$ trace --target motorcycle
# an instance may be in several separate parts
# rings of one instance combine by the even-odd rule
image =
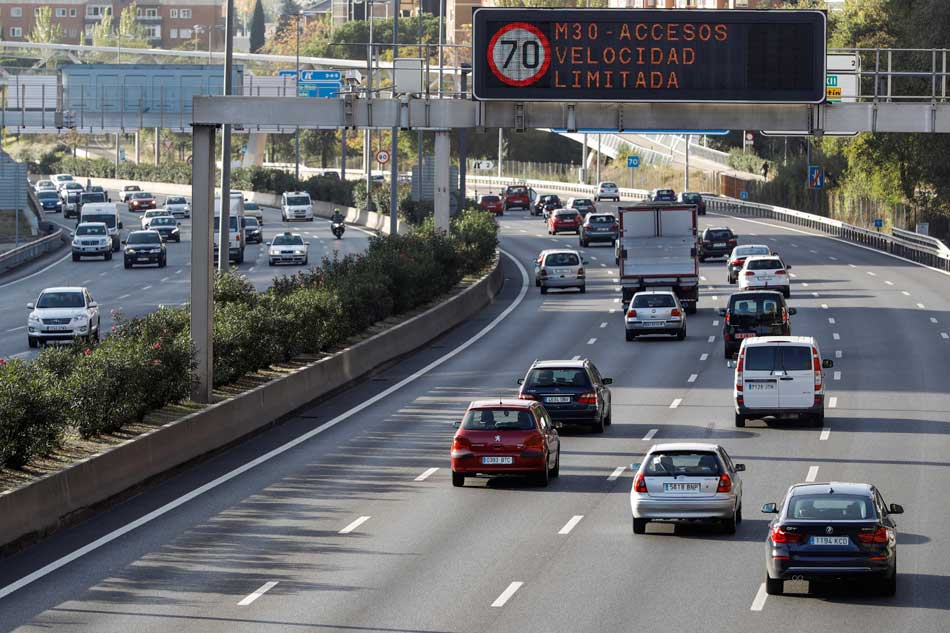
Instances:
[[[331,225],[331,231],[337,239],[341,239],[343,234],[345,230],[345,224],[342,222],[333,222]]]

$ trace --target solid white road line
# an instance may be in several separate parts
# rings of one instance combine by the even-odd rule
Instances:
[[[25,324],[24,326],[21,326],[6,330],[6,333],[10,333],[18,331],[24,329],[28,328]]]
[[[606,328],[608,324],[607,322],[603,322],[600,324],[600,328]]]
[[[261,586],[261,587],[237,603],[240,606],[248,606],[278,584],[278,581],[270,581]]]
[[[573,529],[584,517],[584,515],[574,515],[558,532],[559,535],[565,535],[569,534]]]
[[[750,608],[751,611],[762,611],[766,601],[768,595],[766,591],[765,583],[761,583],[752,604]]]
[[[615,468],[613,472],[608,476],[607,481],[613,481],[619,478],[619,476],[625,471],[625,467],[621,466]]]
[[[386,398],[447,362],[478,342],[494,329],[522,304],[529,287],[528,273],[522,264],[509,252],[502,249],[501,253],[513,261],[521,274],[522,287],[514,301],[489,323],[470,338],[452,350],[393,385],[313,429],[282,445],[195,489],[75,550],[14,582],[0,588],[0,599],[38,580],[150,522],[210,491],[263,464],[343,422]]]
[[[13,285],[42,274],[61,263],[71,258],[71,253],[68,253],[61,258],[55,261],[43,268],[26,276],[20,278],[0,285],[0,289]]]
[[[822,441],[826,441],[829,439],[831,431],[830,427],[826,427],[824,428],[823,428],[820,434],[819,440]]]
[[[670,409],[676,409],[681,404],[682,400],[681,398],[675,398],[669,406]]]
[[[339,531],[339,534],[348,534],[352,532],[371,518],[370,516],[361,516]]]
[[[712,335],[707,338],[708,343],[714,343],[716,339],[717,338],[713,335]]]
[[[419,481],[424,481],[440,469],[437,467],[433,467],[428,469],[414,479],[414,481],[421,482]]]
[[[834,332],[833,335],[833,339],[836,340],[840,340],[840,334],[836,332]]]
[[[648,441],[652,439],[656,434],[658,431],[658,429],[650,429],[644,436],[642,439],[644,441]]]
[[[909,296],[912,294],[907,291],[901,291],[903,295],[908,296]]]
[[[118,297],[119,300],[123,300],[131,296],[130,294],[125,294]]]
[[[812,482],[816,481],[819,469],[819,466],[810,466],[804,482]]]
[[[828,403],[828,408],[836,408],[838,399],[837,397],[830,397]]]
[[[698,377],[698,374],[691,374],[688,379],[687,382],[690,383],[694,383]]]
[[[700,357],[700,361],[704,361],[708,359],[709,355],[708,353],[703,353]]]
[[[490,606],[498,608],[504,606],[507,602],[517,591],[524,583],[519,581],[516,581],[511,583]]]
[[[841,371],[835,371],[833,375],[833,379],[837,381],[841,379]]]
[[[589,345],[593,345],[596,341],[597,340],[596,338],[592,338],[587,341],[588,346]]]

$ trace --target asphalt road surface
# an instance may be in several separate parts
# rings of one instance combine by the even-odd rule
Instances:
[[[555,291],[542,297],[524,272],[542,247],[578,246],[574,235],[550,238],[537,218],[516,212],[502,217],[505,285],[493,306],[400,362],[324,402],[314,403],[279,425],[3,562],[0,568],[0,631],[261,632],[299,631],[482,632],[774,631],[939,633],[950,629],[950,560],[943,545],[948,533],[945,498],[950,485],[950,280],[942,274],[863,248],[769,222],[707,216],[702,223],[731,225],[742,243],[766,242],[793,265],[793,334],[814,335],[836,368],[828,371],[826,427],[822,430],[789,423],[734,427],[731,400],[732,371],[724,366],[719,308],[731,292],[722,262],[701,264],[703,279],[699,313],[688,318],[688,339],[625,342],[611,248],[602,245],[584,249],[590,262],[587,295]],[[476,480],[459,489],[451,487],[448,455],[454,422],[473,398],[514,395],[517,381],[534,359],[593,358],[603,375],[613,377],[614,423],[605,434],[563,433],[561,477],[543,490],[517,480]],[[851,587],[805,594],[806,583],[788,583],[785,596],[764,596],[766,518],[757,509],[809,475],[816,480],[869,481],[880,487],[887,502],[901,503],[898,593],[892,598],[873,597]],[[650,524],[646,536],[632,534],[628,496],[632,478],[629,468],[655,441],[721,442],[737,462],[745,463],[744,519],[734,536],[712,529]]]
[[[144,266],[127,270],[123,268],[122,252],[114,253],[111,261],[95,258],[84,258],[78,262],[73,262],[68,248],[21,269],[13,276],[0,278],[0,289],[3,299],[0,309],[0,357],[32,358],[39,352],[28,348],[26,326],[29,311],[25,304],[35,301],[43,288],[59,286],[86,286],[100,305],[103,337],[113,325],[112,310],[118,311],[126,318],[146,314],[161,305],[178,305],[188,301],[190,296],[191,219],[183,219],[181,223],[182,243],[172,242],[167,243],[168,267]],[[316,264],[324,257],[340,256],[365,250],[369,234],[350,225],[340,241],[330,233],[328,220],[316,217],[313,223],[283,223],[279,209],[264,208],[264,244],[246,246],[244,263],[235,268],[261,290],[267,288],[275,276],[297,273],[301,266],[268,267],[266,241],[285,231],[299,232],[310,245],[310,262]],[[140,230],[142,213],[129,212],[122,214],[123,238],[131,230]],[[75,230],[75,219],[66,220],[59,214],[48,214],[48,219],[71,230]],[[156,196],[159,207],[164,205],[164,196]],[[116,201],[119,195],[113,190],[111,197]]]

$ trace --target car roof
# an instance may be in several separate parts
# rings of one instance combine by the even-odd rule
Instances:
[[[139,229],[141,230],[136,230],[130,231],[130,235],[135,234],[140,234],[144,233],[149,234],[158,234],[158,232],[154,230],[150,229]]]
[[[643,290],[636,292],[633,296],[635,297],[639,295],[662,294],[674,294],[673,288],[652,288],[650,289]]]
[[[574,254],[580,257],[580,253],[576,250],[568,249],[551,249],[547,250],[541,252],[547,255],[548,254],[558,254],[567,253]]]
[[[746,263],[753,261],[776,260],[782,261],[780,255],[751,255],[746,258]]]
[[[794,496],[808,494],[832,494],[837,493],[859,495],[870,495],[873,489],[873,485],[866,483],[844,482],[816,482],[814,483],[801,483],[792,485],[789,490],[789,495]]]
[[[532,369],[539,368],[572,368],[577,369],[584,368],[587,363],[587,359],[582,359],[574,360],[568,359],[566,360],[539,360],[534,362],[531,367]]]
[[[724,226],[708,226],[710,227],[706,227],[705,231],[723,230],[727,230],[731,231],[732,230],[728,227]]]
[[[81,292],[85,291],[85,287],[77,286],[66,286],[62,287],[51,287],[42,289],[40,293],[41,294],[49,292]]]
[[[107,225],[103,222],[82,222],[77,225],[77,229],[78,228],[85,226],[101,226],[105,227]]]
[[[771,253],[771,247],[765,244],[743,244],[735,246],[734,249],[749,248],[767,248]]]
[[[691,442],[672,442],[656,444],[650,448],[648,452],[661,451],[685,450],[698,451],[709,451],[714,452],[718,450],[719,444]]]
[[[813,345],[817,347],[815,339],[809,336],[763,336],[743,339],[743,344],[746,348],[754,346],[759,346],[780,344],[799,345]]]
[[[538,405],[537,401],[531,400],[526,400],[514,398],[499,398],[491,400],[478,400],[470,402],[469,409],[483,409],[504,407],[515,408],[522,408],[527,409],[534,405]]]
[[[730,301],[734,298],[740,298],[764,294],[773,295],[781,295],[784,300],[784,295],[780,292],[781,291],[763,288],[761,289],[753,289],[735,292],[730,295]]]
[[[289,196],[304,195],[308,195],[309,197],[309,192],[299,191],[289,191],[291,192],[286,192],[282,195]]]

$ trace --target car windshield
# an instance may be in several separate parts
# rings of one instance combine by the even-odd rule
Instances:
[[[657,190],[655,195],[657,199],[673,199],[675,196],[674,191],[670,189],[661,189]]]
[[[665,477],[688,476],[718,477],[721,473],[720,462],[715,453],[706,451],[673,450],[652,453],[645,462],[645,476],[656,476]]]
[[[166,204],[169,205],[186,204],[186,199],[182,197],[170,197],[166,199]]]
[[[746,257],[756,255],[771,255],[769,247],[765,246],[742,246],[737,248],[734,252],[734,257]]]
[[[174,218],[166,217],[156,217],[150,222],[150,226],[154,227],[163,226],[175,226],[178,224]]]
[[[697,193],[690,192],[688,193],[683,193],[682,196],[683,201],[689,203],[697,203],[702,200],[702,196]]]
[[[767,317],[777,317],[781,311],[782,305],[778,297],[774,296],[752,296],[750,297],[732,298],[729,310],[730,314],[730,318],[742,319],[746,317],[760,316]]]
[[[547,255],[544,263],[546,266],[576,266],[580,263],[577,255],[573,253],[555,253]]]
[[[732,238],[731,232],[727,229],[711,229],[706,231],[706,240],[721,241],[726,241]]]
[[[116,224],[116,219],[114,214],[99,214],[83,213],[82,218],[82,222],[100,222],[105,224],[110,228],[115,228]]]
[[[245,220],[245,228],[257,228],[259,225],[257,219],[253,217],[246,217]]]
[[[833,494],[811,494],[793,495],[789,502],[787,517],[791,519],[828,521],[853,521],[874,519],[875,515],[872,502],[869,497],[855,495]]]
[[[592,202],[587,199],[579,199],[575,200],[572,206],[579,209],[582,208],[586,208],[592,206]]]
[[[78,201],[79,199],[79,193],[67,193],[66,199],[68,203],[69,202],[73,203]]]
[[[81,308],[85,307],[85,303],[83,293],[79,292],[44,292],[39,298],[36,305],[37,308]]]
[[[229,225],[230,231],[238,231],[238,218],[233,215],[229,215]],[[220,216],[214,216],[214,229],[215,231],[219,230],[220,226]]]
[[[73,177],[70,175],[59,175],[55,176],[56,181],[61,183],[63,182],[72,181]]]
[[[58,198],[57,192],[50,190],[45,190],[37,193],[37,198],[41,200],[53,199],[54,200]]]
[[[71,190],[78,190],[82,189],[82,185],[76,182],[70,181],[64,185],[64,189]]]
[[[559,200],[558,196],[554,195],[543,195],[545,196],[541,196],[541,202],[548,203],[555,203],[559,201]]]
[[[576,220],[578,216],[577,212],[571,211],[559,211],[555,213],[555,218],[562,220]]]
[[[103,236],[107,234],[106,226],[89,226],[81,225],[77,227],[76,234],[81,236],[86,235],[96,235]]]
[[[746,371],[804,371],[812,369],[813,363],[811,348],[804,346],[786,346],[764,345],[762,346],[752,346],[746,350],[744,365]]]
[[[297,235],[277,235],[273,241],[273,245],[303,245],[303,241],[301,237]]]
[[[590,387],[590,380],[585,370],[581,368],[537,368],[530,371],[524,383],[525,387],[532,388],[575,387],[586,388]]]
[[[292,196],[287,198],[287,205],[294,206],[303,206],[310,205],[310,201],[309,197],[303,196]]]
[[[127,243],[130,244],[153,244],[161,242],[161,238],[157,233],[147,232],[140,232],[136,233],[131,233],[128,238]]]
[[[590,224],[607,225],[615,223],[616,219],[611,215],[592,215],[588,220]]]
[[[469,410],[464,417],[461,427],[467,430],[481,430],[486,431],[507,429],[512,430],[530,430],[535,428],[536,423],[533,415],[529,410],[521,409],[497,408],[493,409],[479,409]]]
[[[639,294],[634,297],[631,308],[672,308],[676,305],[674,297],[668,294]]]
[[[783,268],[781,261],[777,259],[761,259],[757,260],[748,260],[745,267],[749,270],[774,270]]]
[[[152,194],[151,194],[147,192],[137,192],[132,195],[132,198],[137,199],[147,199],[152,198]]]

